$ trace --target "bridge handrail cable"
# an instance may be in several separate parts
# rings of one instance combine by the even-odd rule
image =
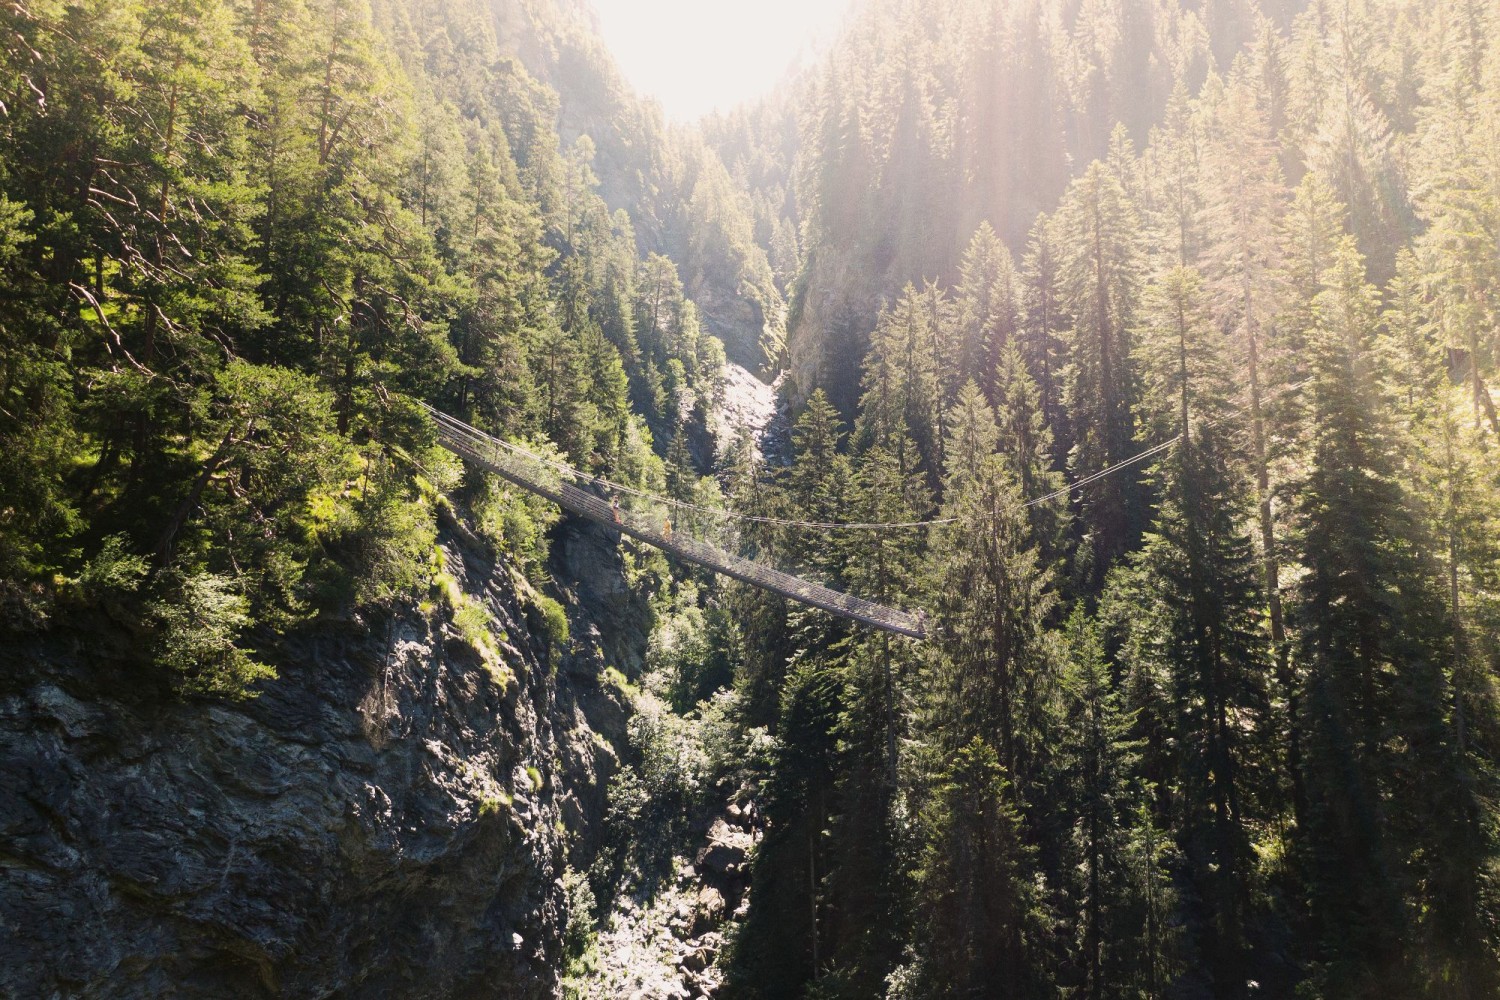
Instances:
[[[451,451],[478,464],[576,514],[632,536],[709,569],[803,603],[892,632],[918,638],[925,637],[925,629],[918,615],[845,594],[675,533],[658,530],[633,512],[617,509],[593,493],[565,481],[545,479],[534,466],[556,473],[556,465],[521,449],[513,449],[497,439],[439,411],[431,410],[443,445]]]

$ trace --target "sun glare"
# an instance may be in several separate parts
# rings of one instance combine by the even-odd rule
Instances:
[[[726,110],[770,91],[793,64],[832,36],[852,0],[760,0],[754,3],[725,0],[594,0],[605,38],[630,83],[644,95],[659,100],[669,118],[688,122],[716,109]]]

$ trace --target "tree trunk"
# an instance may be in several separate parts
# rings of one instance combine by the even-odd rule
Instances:
[[[226,433],[218,447],[197,476],[188,494],[178,506],[158,542],[156,550],[158,564],[162,567],[168,566],[174,553],[181,531],[188,522],[192,512],[197,506],[209,482],[222,465],[236,441],[233,429]],[[254,429],[253,417],[246,429],[246,436]]]

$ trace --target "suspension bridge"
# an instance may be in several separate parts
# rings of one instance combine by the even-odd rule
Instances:
[[[673,531],[671,523],[672,506],[695,508],[690,505],[672,505],[667,500],[637,491],[627,491],[628,506],[621,506],[619,494],[610,502],[575,481],[595,485],[601,481],[561,463],[549,461],[517,445],[500,440],[434,408],[422,404],[436,425],[439,443],[449,451],[527,491],[543,497],[567,511],[658,548],[685,561],[795,601],[880,630],[919,639],[927,637],[923,616],[842,593],[692,538],[682,530]]]
[[[956,523],[953,517],[910,522],[854,523],[820,523],[734,513],[673,500],[593,477],[561,462],[551,460],[487,434],[428,405],[420,404],[436,424],[440,444],[454,453],[579,516],[654,546],[686,561],[809,606],[885,631],[919,639],[927,638],[926,617],[848,595],[773,568],[672,530],[670,516],[678,511],[687,512],[690,522],[696,515],[822,531],[923,528]],[[1165,453],[1182,440],[1180,433],[1075,481],[1062,488],[1020,504],[1021,509],[1060,500],[1100,480]],[[1300,390],[1314,380],[1310,377],[1270,392],[1261,402]],[[615,498],[609,503],[587,487],[612,491]],[[627,509],[620,505],[621,494],[631,502]],[[1226,416],[1209,422],[1208,426],[1225,423]],[[1243,405],[1230,412],[1229,417],[1248,408]]]

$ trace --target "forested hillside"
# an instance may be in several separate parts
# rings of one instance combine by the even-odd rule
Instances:
[[[273,627],[343,600],[387,601],[415,583],[428,556],[433,489],[456,484],[457,465],[437,452],[410,399],[437,401],[511,437],[548,440],[576,463],[642,485],[662,479],[661,455],[683,426],[702,423],[718,392],[724,347],[704,330],[673,260],[640,250],[629,215],[602,200],[588,137],[564,145],[557,134],[558,94],[501,51],[493,20],[476,4],[227,3],[189,0],[179,3],[6,5],[3,177],[6,277],[2,560],[11,580],[45,580],[59,573],[130,590],[157,612],[161,649],[214,641],[217,648],[180,650],[189,686],[234,688],[261,670],[232,640],[257,622]],[[487,487],[476,510],[500,543],[533,560],[544,514],[513,495]],[[216,628],[179,630],[183,605],[212,613]]]
[[[40,678],[101,662],[74,702],[129,692],[144,731],[172,712],[204,728],[232,701],[290,708],[328,636],[429,627],[483,669],[441,701],[456,718],[515,712],[501,759],[457,771],[484,796],[445,827],[459,846],[499,813],[537,845],[515,874],[536,952],[410,995],[710,995],[738,997],[1491,998],[1500,991],[1500,415],[1500,9],[1470,0],[1168,3],[1143,0],[869,0],[825,58],[758,105],[681,127],[625,87],[582,4],[531,0],[0,0],[0,627],[28,656],[0,681],[6,731],[80,728]],[[624,486],[748,514],[737,540],[754,557],[863,597],[924,611],[927,641],[891,637],[683,567],[570,517],[441,451],[421,402]],[[725,356],[783,379],[787,447],[702,447],[724,396]],[[608,701],[610,789],[568,785],[589,740],[545,735],[576,687]],[[308,952],[289,931],[232,993],[264,996]],[[41,869],[38,823],[0,827],[5,855]],[[26,766],[16,799],[62,816],[45,769]],[[399,726],[370,752],[418,754],[423,735]],[[663,956],[665,980],[638,972],[639,955],[674,935]],[[403,711],[429,713],[416,658]],[[468,587],[476,551],[499,582]],[[318,697],[350,711],[348,683]]]
[[[804,263],[791,289],[790,394],[801,403],[795,461],[757,502],[817,519],[946,521],[922,532],[843,533],[835,546],[792,533],[766,543],[850,587],[929,608],[934,641],[899,645],[804,618],[755,620],[738,680],[751,716],[781,737],[751,920],[739,942],[739,995],[894,996],[1150,996],[1489,997],[1496,993],[1495,671],[1500,665],[1500,424],[1494,409],[1500,216],[1500,27],[1492,5],[1316,2],[1304,10],[1228,5],[893,1],[866,5],[827,62],[781,98],[708,124],[729,168],[764,197],[790,185],[780,211],[799,225]]]

